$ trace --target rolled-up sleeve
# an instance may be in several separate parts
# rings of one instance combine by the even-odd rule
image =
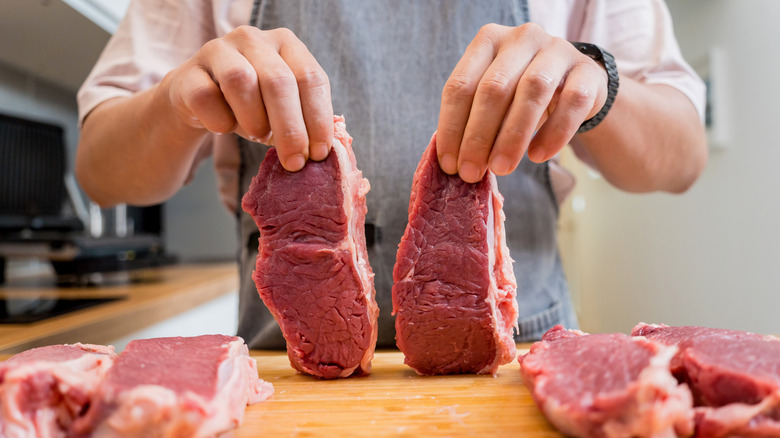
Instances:
[[[662,84],[675,88],[689,98],[703,122],[705,107],[705,86],[703,82],[682,56],[674,31],[668,8],[663,0],[530,0],[532,18],[553,34],[574,41],[590,42],[604,48],[614,56],[620,74],[647,84]]]
[[[211,3],[173,0],[133,0],[117,30],[108,43],[77,95],[80,125],[95,107],[108,99],[130,95],[149,88],[159,81],[170,71],[193,55],[203,44],[216,36]]]

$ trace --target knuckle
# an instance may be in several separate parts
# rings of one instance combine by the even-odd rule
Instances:
[[[538,47],[544,46],[547,41],[551,38],[543,28],[538,23],[529,22],[515,28],[512,37],[515,42],[530,42]]]
[[[231,88],[243,90],[252,88],[257,82],[257,77],[255,71],[249,67],[237,66],[228,69],[224,74],[220,81],[220,84]]]
[[[241,39],[250,39],[255,38],[258,34],[258,29],[253,26],[245,25],[241,25],[236,28],[229,33],[230,36]]]
[[[296,77],[299,88],[317,88],[329,85],[329,80],[327,74],[320,68],[307,68],[300,72]]]
[[[269,35],[271,35],[279,41],[282,42],[286,42],[297,38],[295,34],[291,29],[284,27],[281,27],[267,31]]]
[[[464,74],[453,74],[447,81],[444,86],[442,94],[444,98],[458,102],[466,100],[470,100],[474,93],[476,88],[472,78]]]
[[[482,26],[478,32],[477,37],[493,41],[499,38],[502,33],[506,31],[507,27],[505,26],[494,23],[489,23]]]
[[[602,66],[596,61],[584,55],[580,54],[584,59],[576,63],[573,67],[573,69],[584,69],[588,74],[601,80],[607,78],[607,74],[606,69]]]
[[[526,23],[519,26],[514,29],[513,36],[516,40],[526,40],[535,41],[540,44],[545,33],[541,26],[535,23],[531,22],[532,23]]]
[[[538,24],[534,22],[528,22],[516,27],[516,31],[521,34],[530,35],[536,35],[544,32],[543,28]]]
[[[211,106],[214,101],[220,97],[218,89],[210,84],[203,84],[194,88],[190,94],[189,92],[189,102],[187,102],[193,110]]]
[[[261,86],[262,92],[275,97],[286,97],[296,93],[297,89],[296,80],[290,71],[278,69],[274,71],[267,72],[267,76],[261,80]]]
[[[512,94],[512,78],[505,73],[501,72],[496,72],[488,76],[483,77],[479,84],[478,91],[479,92],[489,98],[501,98],[506,96]]]
[[[503,26],[494,23],[490,23],[482,26],[473,40],[474,43],[487,48],[491,48],[496,46],[500,40]]]
[[[204,44],[201,48],[198,54],[193,58],[198,58],[203,59],[203,57],[207,57],[214,53],[218,53],[225,48],[227,44],[224,40],[220,38],[216,38],[209,41]]]
[[[563,51],[568,52],[574,52],[579,54],[579,51],[571,43],[564,39],[559,37],[552,37],[550,41],[550,47]]]
[[[582,85],[577,85],[572,87],[568,87],[562,91],[561,100],[568,103],[571,106],[576,109],[589,109],[591,100],[593,95],[589,89]]]
[[[551,75],[543,72],[528,72],[523,78],[527,96],[526,97],[534,103],[546,105],[550,95],[554,90],[556,86],[553,82]]]

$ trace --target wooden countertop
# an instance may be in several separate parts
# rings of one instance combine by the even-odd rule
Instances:
[[[415,437],[464,436],[495,436],[562,437],[545,421],[522,382],[517,361],[500,367],[497,377],[468,375],[421,377],[403,363],[403,355],[397,351],[376,352],[370,376],[326,381],[296,373],[290,366],[286,353],[251,351],[257,360],[260,377],[274,385],[275,393],[269,400],[247,407],[243,424],[232,434],[236,438],[263,436]],[[237,288],[237,269],[233,263],[213,265],[183,265],[150,270],[140,275],[140,281],[84,288],[59,288],[32,280],[14,280],[0,289],[0,297],[82,297],[127,296],[124,300],[104,304],[32,324],[0,325],[0,360],[7,359],[8,355],[38,346],[62,343],[85,342],[102,344],[180,313]],[[530,345],[518,345],[523,353]]]
[[[517,361],[500,367],[497,377],[479,375],[465,375],[421,377],[403,363],[403,355],[397,351],[378,351],[372,362],[373,367],[370,376],[327,381],[300,374],[290,367],[286,353],[252,351],[251,355],[257,359],[259,376],[274,385],[275,392],[268,400],[247,407],[242,425],[229,435],[234,438],[277,437],[410,437],[501,437],[564,438],[545,420],[522,382]],[[530,345],[520,345],[522,354]],[[0,360],[8,359],[8,355],[0,353]]]
[[[361,437],[394,436],[398,437],[485,436],[562,437],[542,416],[522,382],[517,361],[500,367],[497,377],[468,375],[421,377],[403,363],[403,355],[397,351],[376,352],[371,375],[331,381],[319,380],[294,372],[284,352],[268,353],[253,351],[252,355],[257,359],[260,377],[274,385],[275,393],[269,400],[247,407],[243,424],[234,433],[235,438],[266,436],[316,436]],[[519,346],[523,354],[528,344]]]
[[[123,299],[102,304],[33,323],[25,324],[0,324],[0,354],[12,354],[32,348],[45,345],[76,342],[105,344],[145,327],[164,320],[237,289],[238,285],[237,266],[233,263],[177,265],[134,272],[131,281],[109,281],[98,287],[55,287],[53,279],[36,277],[9,279],[8,283],[0,288],[0,298],[48,298],[52,297],[71,298],[123,297]]]

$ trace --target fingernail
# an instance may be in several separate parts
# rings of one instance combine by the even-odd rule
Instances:
[[[286,159],[286,170],[293,172],[299,171],[304,167],[306,159],[302,154],[296,154]]]
[[[528,156],[531,161],[539,163],[545,160],[546,156],[546,153],[543,148],[536,146],[538,147],[531,147],[528,151]]]
[[[442,170],[446,173],[451,175],[457,173],[457,161],[455,157],[451,154],[444,154],[440,161]]]
[[[317,161],[321,161],[327,158],[329,152],[326,143],[315,143],[310,146],[310,156],[313,160]]]
[[[475,164],[471,162],[464,162],[461,166],[459,172],[460,177],[465,181],[473,183],[478,182],[481,178],[481,169]]]
[[[505,175],[509,173],[511,169],[511,163],[506,155],[500,154],[496,154],[491,160],[489,168],[493,171],[492,172],[498,175]]]

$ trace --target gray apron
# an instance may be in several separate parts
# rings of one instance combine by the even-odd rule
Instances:
[[[528,21],[527,3],[522,0],[457,1],[437,0],[367,1],[363,0],[256,0],[250,23],[262,29],[289,28],[306,45],[330,78],[334,112],[345,116],[358,165],[372,186],[367,198],[368,212],[366,217],[369,261],[374,271],[377,301],[380,309],[378,347],[395,346],[391,298],[392,274],[397,248],[408,220],[407,212],[413,174],[437,124],[442,87],[469,43],[483,24],[492,23],[516,26]],[[550,186],[548,164],[535,164],[525,158],[514,174],[498,178],[500,190],[505,197],[506,233],[518,283],[519,327],[518,342],[537,339],[551,326],[560,323],[572,329],[577,326],[556,244],[557,204]],[[252,348],[284,348],[285,343],[278,326],[260,299],[251,276],[257,254],[258,229],[249,215],[241,210],[239,214],[241,281],[238,335],[242,336]],[[268,147],[241,139],[240,197],[245,193]]]

